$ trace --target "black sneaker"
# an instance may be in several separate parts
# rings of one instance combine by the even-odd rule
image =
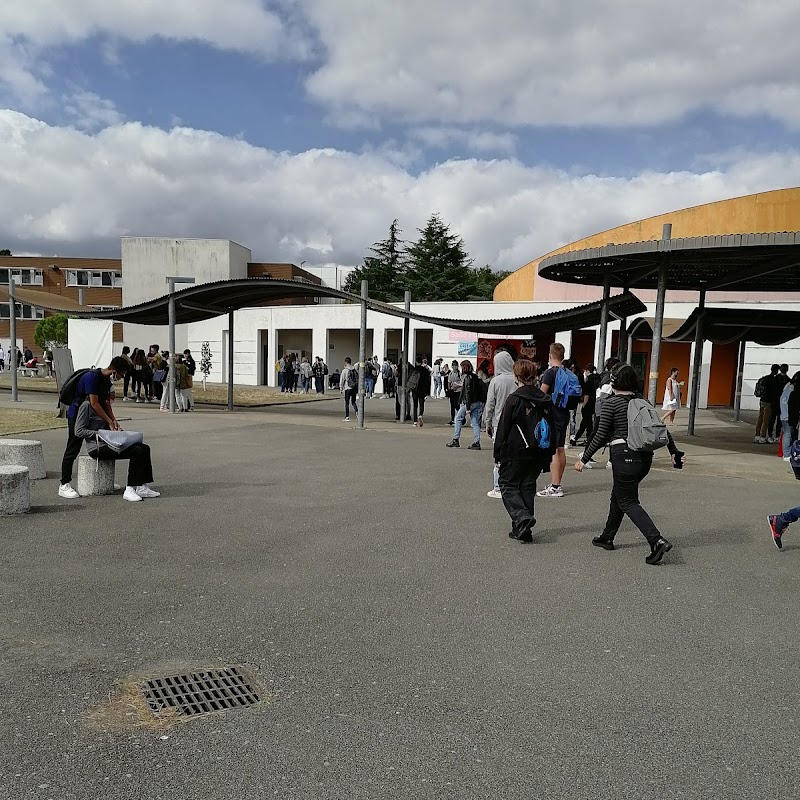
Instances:
[[[460,448],[460,444],[458,440],[454,439],[452,441],[446,444],[446,447],[451,448]]]
[[[527,530],[519,534],[518,534],[512,530],[508,535],[509,537],[518,541],[522,543],[533,543],[533,538],[530,530]]]
[[[775,546],[780,550],[782,549],[782,535],[785,529],[780,526],[779,524],[777,515],[769,515],[767,519]]]
[[[602,537],[596,537],[591,540],[591,544],[597,547],[599,547],[608,551],[616,550],[612,540],[605,539]]]
[[[481,446],[479,442],[475,442],[468,447],[468,449],[473,450],[482,450]]]
[[[664,555],[671,550],[672,546],[668,541],[660,537],[651,547],[651,554],[645,558],[646,564],[653,565],[660,563]]]

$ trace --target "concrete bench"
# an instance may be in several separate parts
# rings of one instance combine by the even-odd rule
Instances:
[[[43,377],[46,373],[46,368],[42,365],[38,365],[35,367],[30,367],[22,366],[17,369],[17,372],[24,377]]]
[[[80,496],[96,496],[112,494],[114,491],[115,461],[96,460],[87,455],[80,455],[77,460],[77,481],[75,487]]]
[[[13,515],[27,512],[30,508],[30,483],[28,467],[19,465],[1,465],[0,470],[0,515]]]
[[[46,471],[42,445],[41,441],[18,439],[0,438],[0,466],[20,465],[28,467],[30,480],[40,480],[46,478]]]

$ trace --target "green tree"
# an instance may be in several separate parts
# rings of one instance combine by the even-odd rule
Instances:
[[[50,349],[64,347],[68,344],[68,319],[66,315],[62,314],[57,314],[53,316],[46,317],[37,323],[34,333],[34,339],[37,346],[43,349]]]
[[[428,221],[417,242],[407,247],[408,263],[403,288],[410,290],[414,301],[461,301],[473,298],[475,290],[475,271],[471,269],[472,260],[466,250],[462,239],[451,232],[436,213]]]
[[[355,294],[360,294],[361,281],[366,279],[369,283],[369,296],[374,299],[386,302],[403,300],[403,289],[401,284],[406,268],[405,244],[400,237],[401,232],[396,219],[390,225],[388,238],[373,244],[370,248],[371,255],[366,256],[362,265],[349,274],[344,285],[345,290]]]
[[[11,256],[12,254],[10,250],[8,249],[4,249],[0,250],[0,257],[5,256]]]
[[[472,294],[469,299],[474,300],[492,300],[494,290],[498,284],[512,273],[509,271],[493,271],[488,264],[480,268],[473,270],[474,282]]]

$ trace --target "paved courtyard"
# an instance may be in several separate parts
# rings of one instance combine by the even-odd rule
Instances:
[[[646,543],[626,521],[613,554],[588,546],[606,511],[610,475],[605,469],[566,474],[566,498],[539,501],[534,545],[510,541],[502,502],[489,499],[491,452],[448,451],[445,402],[433,402],[423,430],[393,423],[393,402],[374,400],[368,406],[370,429],[359,433],[342,421],[340,402],[234,412],[207,410],[175,417],[127,404],[118,409],[152,446],[160,499],[129,505],[118,496],[65,501],[55,496],[64,431],[41,432],[50,477],[33,485],[33,512],[0,521],[0,796],[8,799],[256,800],[262,798],[654,798],[795,798],[798,779],[798,616],[794,611],[800,585],[800,530],[788,533],[782,554],[770,544],[765,514],[797,504],[800,489],[777,458],[746,443],[748,430],[707,417],[684,473],[669,469],[663,456],[643,488],[644,503],[675,546],[661,567],[645,566]],[[119,692],[140,677],[176,674],[221,664],[248,664],[267,692],[265,704],[161,727],[119,701]]]

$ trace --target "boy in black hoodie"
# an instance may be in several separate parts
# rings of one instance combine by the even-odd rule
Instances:
[[[537,372],[535,363],[526,359],[521,359],[514,363],[513,371],[518,387],[506,400],[499,422],[494,443],[494,459],[499,465],[499,483],[503,503],[512,521],[510,537],[524,543],[532,542],[532,529],[535,524],[534,505],[536,494],[536,482],[539,475],[550,463],[556,444],[552,427],[552,398],[535,386]],[[549,437],[543,438],[549,432]]]

